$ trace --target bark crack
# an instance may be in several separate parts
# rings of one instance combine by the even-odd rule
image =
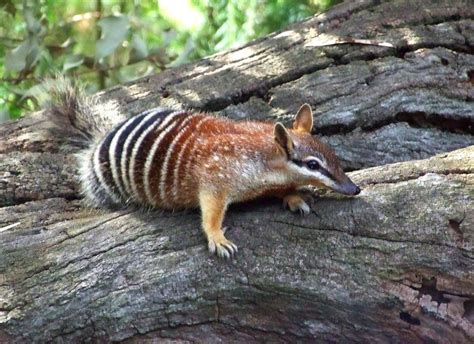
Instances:
[[[327,136],[346,134],[350,133],[357,129],[360,129],[364,132],[370,132],[375,131],[387,126],[400,123],[406,123],[412,128],[435,129],[444,132],[448,132],[460,134],[465,134],[474,135],[474,117],[458,118],[451,118],[438,113],[428,113],[421,111],[401,111],[403,112],[398,112],[388,118],[365,126],[358,123],[354,123],[351,125],[338,124],[319,127],[315,129],[315,134]],[[406,87],[405,89],[415,89]],[[395,92],[399,90],[394,90]]]
[[[81,227],[81,231],[73,234],[72,235],[70,231],[66,230],[60,232],[65,234],[65,238],[61,240],[55,242],[46,248],[50,249],[59,245],[63,243],[68,240],[72,239],[89,232],[115,220],[131,214],[134,211],[130,211],[130,212],[118,214],[118,215],[110,217],[109,218],[94,224],[90,226],[87,226]]]
[[[111,251],[121,247],[125,247],[131,243],[144,237],[151,236],[155,235],[152,233],[146,233],[144,234],[138,235],[123,242],[118,243],[109,247],[105,249],[99,250],[90,255],[84,256],[79,257],[71,260],[65,263],[59,264],[48,263],[40,269],[32,272],[33,273],[23,279],[24,283],[25,282],[38,275],[48,270],[54,269],[54,271],[62,270],[66,269],[71,265],[75,264],[82,261],[87,261]],[[83,234],[93,229],[105,224],[113,221],[129,214],[121,214],[121,215],[108,219],[100,223],[89,228],[85,231],[78,234],[78,235]],[[47,248],[50,248],[57,245],[54,244]],[[61,241],[63,242],[70,238]]]
[[[52,199],[62,198],[66,201],[70,201],[81,200],[83,196],[80,196],[79,192],[72,192],[70,193],[61,193],[50,195],[52,196],[42,197],[44,196],[42,193],[41,197],[36,198],[32,197],[16,197],[9,199],[9,202],[2,202],[0,198],[0,209],[8,207],[24,205],[30,202],[40,201],[44,201]],[[55,188],[52,185],[51,188]]]
[[[371,185],[375,185],[394,184],[402,182],[411,181],[416,180],[429,174],[445,176],[456,175],[469,175],[474,174],[474,170],[464,170],[460,168],[458,169],[454,169],[443,171],[438,171],[434,172],[430,171],[420,173],[412,176],[402,177],[397,176],[393,179],[384,179],[380,181],[375,181],[371,182],[371,181],[363,183],[364,186]]]
[[[231,105],[237,105],[247,102],[250,98],[254,97],[266,100],[269,98],[268,94],[271,89],[297,80],[306,75],[312,74],[318,71],[322,71],[330,67],[351,64],[360,61],[374,61],[391,55],[389,51],[395,51],[395,56],[401,58],[407,53],[422,49],[445,48],[452,51],[466,53],[471,53],[454,45],[438,44],[422,44],[414,46],[393,48],[385,47],[377,47],[382,51],[377,54],[372,51],[368,52],[364,57],[344,60],[344,57],[352,52],[352,50],[344,53],[340,55],[332,53],[328,53],[327,50],[335,46],[320,47],[326,50],[327,61],[322,61],[313,65],[306,66],[299,70],[293,70],[283,75],[240,90],[232,94],[227,94],[223,97],[217,97],[210,100],[195,108],[204,111],[210,111],[215,112],[220,111]],[[354,43],[340,43],[350,45],[359,45]]]
[[[345,235],[356,238],[383,241],[390,243],[403,244],[414,244],[434,246],[443,247],[463,251],[467,253],[474,253],[467,249],[453,245],[431,241],[427,241],[413,240],[407,239],[399,240],[391,238],[368,235],[366,233],[362,234],[355,232],[346,231],[331,227],[326,227],[322,225],[318,228],[313,227],[295,223],[278,220],[272,220],[271,222],[277,223],[300,228],[323,232],[332,232]],[[474,257],[466,256],[465,257],[473,260],[474,262]]]

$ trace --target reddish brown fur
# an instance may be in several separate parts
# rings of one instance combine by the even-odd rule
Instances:
[[[245,201],[261,196],[274,196],[282,198],[292,211],[297,210],[308,212],[309,207],[297,192],[299,187],[310,185],[323,186],[327,183],[332,188],[333,179],[342,182],[349,180],[340,167],[337,157],[331,149],[310,134],[313,122],[310,106],[304,105],[297,114],[293,129],[286,129],[279,124],[249,121],[237,122],[228,119],[209,116],[203,114],[171,113],[142,133],[139,140],[135,141],[134,165],[130,165],[129,175],[133,178],[132,197],[138,202],[160,207],[173,209],[200,206],[203,216],[203,227],[209,242],[210,251],[217,251],[219,255],[228,256],[236,252],[236,246],[225,238],[221,230],[222,221],[227,207],[230,203]],[[320,174],[309,171],[304,165],[305,158],[314,160],[319,159],[331,177],[323,183],[324,179]],[[105,171],[106,182],[113,191],[113,179],[110,171]],[[104,152],[108,150],[109,145],[104,145]],[[106,140],[111,141],[111,134]]]

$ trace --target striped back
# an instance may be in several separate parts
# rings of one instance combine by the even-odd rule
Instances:
[[[193,114],[161,108],[156,108],[129,119],[118,125],[105,136],[94,148],[91,155],[89,164],[91,171],[90,175],[93,180],[84,186],[87,190],[86,194],[93,194],[95,199],[101,199],[104,203],[123,204],[130,202],[154,206],[170,208],[178,206],[182,203],[179,196],[181,184],[178,179],[183,175],[185,166],[182,162],[188,158],[189,149],[193,144],[193,132],[207,116],[199,114]]]

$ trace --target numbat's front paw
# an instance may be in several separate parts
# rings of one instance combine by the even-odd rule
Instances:
[[[223,234],[208,238],[208,248],[211,253],[216,253],[220,257],[229,259],[236,254],[238,250],[236,245],[230,241],[225,238]]]
[[[297,195],[289,195],[284,198],[283,203],[286,208],[290,209],[290,211],[294,212],[298,212],[302,215],[306,215],[310,213],[311,212],[311,208],[309,206],[301,196]]]

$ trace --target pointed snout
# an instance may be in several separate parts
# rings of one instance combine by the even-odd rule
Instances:
[[[334,191],[347,195],[356,195],[360,193],[361,191],[360,187],[355,184],[350,180],[347,180],[346,182],[337,186]]]

